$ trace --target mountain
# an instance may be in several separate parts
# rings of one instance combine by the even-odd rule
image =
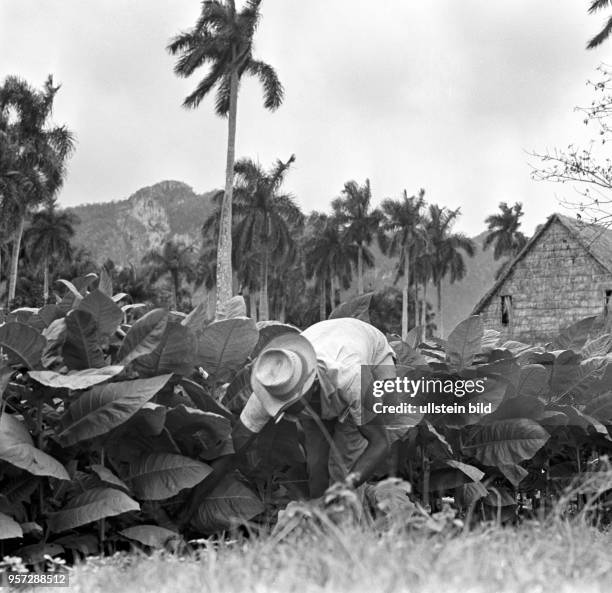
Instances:
[[[190,244],[200,244],[200,226],[213,210],[212,197],[217,191],[208,192],[198,196],[188,184],[177,181],[163,181],[152,186],[140,189],[125,200],[80,206],[69,209],[81,219],[76,228],[75,244],[85,246],[99,264],[110,258],[118,265],[137,264],[148,250],[158,247],[169,237]],[[477,248],[474,258],[466,258],[467,274],[461,282],[450,284],[446,281],[443,285],[443,304],[444,326],[446,335],[456,324],[469,315],[477,302],[493,284],[495,271],[502,262],[494,262],[492,250],[482,251],[482,245],[486,232],[474,237]],[[396,261],[384,256],[376,246],[372,245],[377,267],[366,271],[364,281],[366,290],[378,290],[392,283],[395,277]],[[435,287],[428,286],[428,300],[435,308]],[[356,278],[353,287],[342,294],[343,300],[356,293]]]
[[[83,205],[67,209],[79,217],[80,222],[76,227],[75,243],[88,249],[92,255],[94,260],[101,263],[110,258],[116,264],[122,266],[132,263],[138,265],[146,252],[162,245],[167,238],[182,241],[188,244],[200,242],[200,226],[213,210],[212,197],[217,191],[213,191],[200,195],[196,194],[190,186],[178,181],[163,181],[152,186],[143,188],[124,200],[103,203]]]

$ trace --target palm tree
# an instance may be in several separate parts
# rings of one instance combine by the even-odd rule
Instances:
[[[385,199],[381,205],[381,210],[386,215],[381,227],[382,233],[378,235],[383,253],[387,253],[392,257],[399,256],[398,269],[398,277],[403,275],[404,281],[402,296],[402,326],[401,333],[403,341],[407,340],[408,328],[408,301],[411,278],[410,267],[416,254],[416,246],[419,235],[423,235],[424,231],[421,226],[421,216],[425,203],[424,196],[425,192],[422,188],[417,195],[409,197],[404,189],[402,200]],[[418,309],[415,309],[415,326],[417,325],[416,318]]]
[[[16,230],[13,237],[8,297],[9,302],[14,299],[17,280],[20,249],[27,216],[33,207],[50,202],[63,183],[66,175],[66,162],[74,147],[74,135],[64,126],[53,126],[49,122],[55,96],[60,87],[54,86],[52,75],[47,78],[42,91],[36,90],[25,81],[15,76],[8,76],[0,88],[0,121],[1,151],[10,162],[9,169],[2,168],[0,174],[0,218],[10,217],[17,221]]]
[[[182,243],[169,240],[164,243],[162,250],[150,250],[142,259],[142,263],[149,266],[150,280],[155,281],[164,276],[170,275],[172,293],[171,308],[177,310],[181,284],[183,280],[190,282],[195,280],[196,274],[192,254],[193,248]]]
[[[608,38],[612,32],[612,16],[610,16],[602,29],[599,33],[589,40],[587,45],[587,49],[592,49],[597,47],[603,43]],[[612,7],[612,0],[592,0],[591,4],[588,10],[588,14],[593,14],[603,9]]]
[[[127,294],[132,305],[133,304],[144,303],[154,296],[149,277],[146,269],[140,267],[136,268],[133,264],[128,264],[130,265],[120,268],[116,276],[115,283],[118,292],[122,292]]]
[[[35,213],[29,227],[24,234],[24,242],[29,259],[36,265],[42,266],[43,274],[43,304],[47,304],[49,296],[49,267],[52,260],[60,262],[70,260],[72,253],[71,239],[74,235],[74,225],[78,223],[78,219],[74,214],[67,212],[59,212],[55,210],[55,203],[46,209]]]
[[[56,271],[58,276],[65,279],[72,279],[83,276],[93,272],[97,274],[99,270],[99,265],[94,259],[91,253],[86,247],[80,246],[74,246],[71,257],[69,261],[61,261],[57,262],[59,267]]]
[[[427,291],[428,285],[432,277],[432,263],[431,248],[428,237],[426,232],[422,235],[417,235],[417,245],[415,251],[416,255],[413,268],[415,282],[415,286],[420,284],[422,288],[421,306],[419,311],[418,300],[418,290],[415,290],[416,300],[415,310],[420,313],[418,324],[421,328],[421,333],[420,338],[426,337],[427,315]],[[424,230],[428,228],[428,218],[424,216],[422,222],[422,227]]]
[[[444,331],[442,311],[442,281],[448,274],[451,284],[464,277],[466,270],[464,259],[460,251],[464,251],[468,256],[473,257],[475,250],[474,242],[462,233],[453,233],[452,228],[460,213],[460,208],[453,210],[431,204],[428,213],[428,218],[425,229],[428,237],[429,247],[429,258],[432,279],[437,291],[437,320],[439,324],[438,330],[440,337],[444,337]]]
[[[261,253],[259,320],[269,320],[268,283],[270,262],[290,261],[295,257],[296,243],[294,239],[295,228],[301,228],[304,216],[290,194],[280,192],[283,181],[296,156],[292,155],[285,163],[279,160],[267,171],[250,159],[242,159],[235,164],[237,179],[235,191],[235,211],[239,220],[236,224],[235,233],[238,238],[236,258],[255,253]]]
[[[499,204],[500,212],[489,216],[485,220],[489,231],[483,242],[483,249],[488,249],[492,244],[494,247],[494,259],[496,260],[508,255],[510,259],[517,255],[527,243],[527,238],[519,229],[521,225],[520,218],[525,214],[522,210],[522,203],[517,202],[510,208],[505,201]],[[508,264],[508,260],[496,271],[496,278],[497,280]]]
[[[373,256],[367,247],[372,243],[374,236],[378,231],[383,216],[379,209],[371,209],[371,203],[372,199],[370,181],[366,179],[365,184],[361,187],[354,181],[346,182],[341,196],[335,199],[332,203],[333,212],[344,229],[347,241],[357,246],[357,260],[358,294],[364,294],[364,283],[363,272],[364,264],[371,267],[373,263]]]
[[[330,301],[333,309],[335,292],[335,280],[345,287],[350,286],[351,272],[351,263],[354,259],[356,247],[347,242],[336,217],[320,213],[313,213],[309,218],[309,232],[304,240],[305,273],[308,279],[315,279],[319,291],[320,303],[319,313],[321,321],[327,318],[326,304],[326,288],[329,282],[330,288]]]
[[[183,105],[188,108],[196,108],[205,96],[216,87],[216,112],[219,116],[228,117],[228,134],[225,189],[221,214],[217,259],[217,306],[232,297],[232,196],[233,188],[238,89],[240,80],[245,73],[257,77],[264,88],[264,107],[273,111],[281,105],[284,95],[283,88],[274,69],[268,64],[253,58],[253,41],[260,17],[260,0],[248,0],[241,11],[236,11],[235,0],[228,0],[224,3],[217,0],[204,0],[198,22],[192,29],[173,38],[167,48],[172,55],[179,55],[174,70],[178,76],[189,77],[204,64],[210,64],[210,69],[192,93],[185,98]]]
[[[249,315],[257,321],[257,294],[260,288],[259,286],[261,261],[260,254],[253,252],[239,254],[237,248],[239,237],[236,231],[237,224],[235,215],[232,220],[232,266],[239,284],[240,292],[246,292],[249,305]],[[216,279],[216,259],[219,233],[219,227],[224,191],[218,191],[212,198],[214,209],[204,222],[201,229],[203,245],[202,251],[210,255],[214,263]],[[214,318],[214,306],[207,302],[208,314]],[[211,285],[216,286],[216,280]],[[211,297],[210,291],[207,297]]]
[[[195,287],[204,286],[207,292],[207,317],[211,320],[214,316],[214,306],[211,302],[211,297],[214,293],[216,278],[216,250],[212,245],[202,249],[196,265]]]

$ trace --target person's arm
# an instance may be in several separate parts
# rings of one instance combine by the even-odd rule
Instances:
[[[372,423],[369,423],[358,427],[359,431],[368,442],[368,445],[362,454],[357,460],[350,471],[349,477],[352,477],[349,484],[356,487],[368,480],[381,465],[389,451],[388,441],[385,426]]]

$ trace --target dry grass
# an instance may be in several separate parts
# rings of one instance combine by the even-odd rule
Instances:
[[[290,538],[279,543],[266,536],[209,546],[199,552],[199,557],[181,557],[169,554],[117,556],[103,560],[94,560],[77,568],[71,576],[72,591],[144,593],[171,592],[309,592],[313,591],[390,592],[405,591],[422,593],[469,592],[520,593],[611,592],[612,588],[612,534],[577,522],[552,521],[546,524],[530,523],[517,528],[489,526],[464,534],[442,534],[375,532],[369,529],[351,526],[337,532]]]

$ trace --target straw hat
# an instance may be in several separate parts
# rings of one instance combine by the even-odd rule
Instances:
[[[251,375],[251,387],[253,391],[271,417],[276,418],[285,410],[297,401],[312,385],[316,376],[317,359],[313,346],[305,337],[295,333],[288,333],[275,338],[266,345],[257,358],[254,364]]]

